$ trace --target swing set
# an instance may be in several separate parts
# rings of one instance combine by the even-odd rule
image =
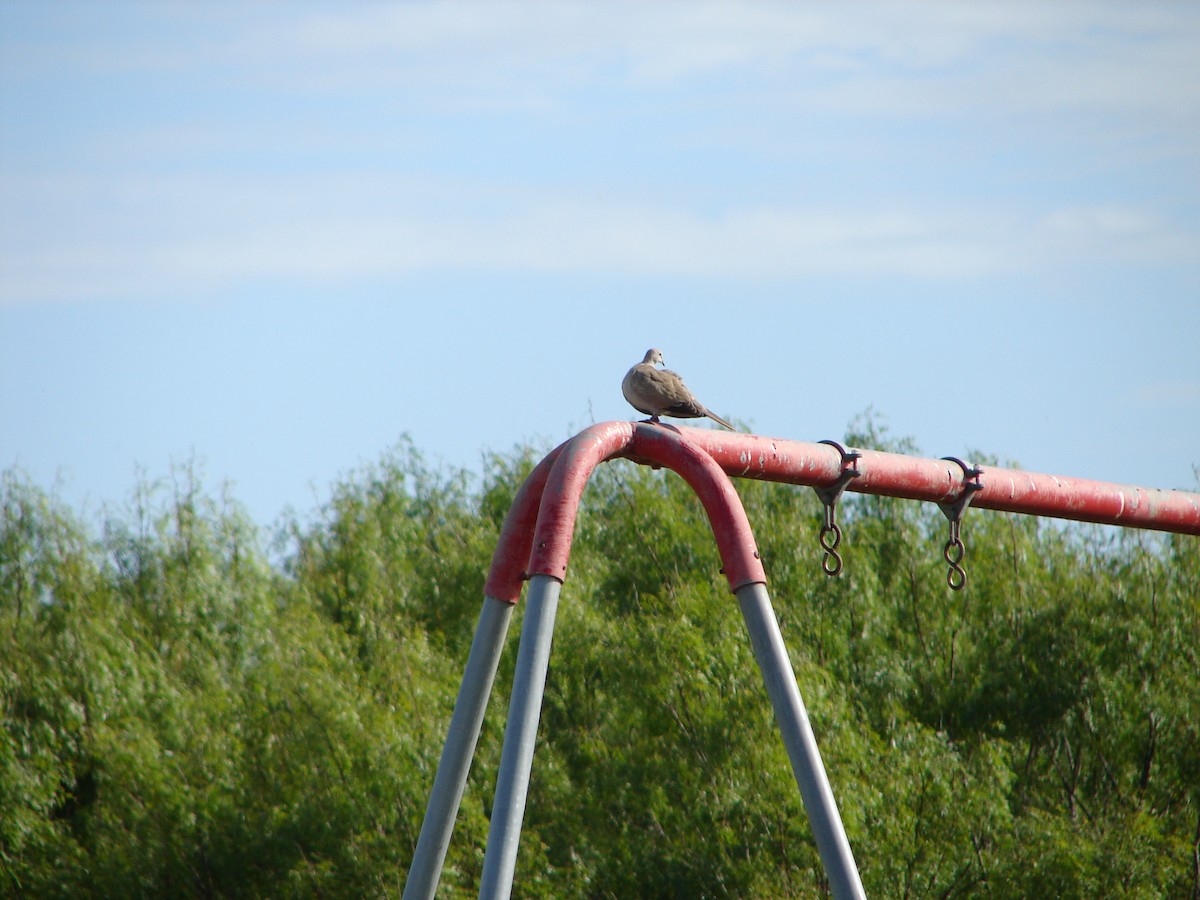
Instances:
[[[987,466],[975,466],[954,457],[926,459],[879,451],[848,449],[833,441],[809,443],[646,422],[607,422],[589,427],[551,452],[531,472],[517,494],[503,526],[484,589],[484,601],[403,895],[404,900],[434,899],[510,620],[526,580],[529,586],[478,897],[500,900],[510,897],[534,753],[559,594],[565,578],[579,500],[593,470],[604,461],[620,458],[677,472],[697,494],[710,521],[730,589],[738,601],[834,898],[866,897],[766,587],[765,573],[745,511],[730,479],[737,477],[813,486],[825,509],[820,534],[823,571],[834,577],[842,568],[836,506],[844,490],[937,503],[950,523],[944,551],[949,589],[961,590],[967,582],[961,526],[969,507],[1200,536],[1200,493],[1143,488]]]

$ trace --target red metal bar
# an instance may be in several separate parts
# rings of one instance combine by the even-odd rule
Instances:
[[[980,465],[982,489],[974,495],[972,507],[1196,535],[1200,535],[1200,494],[1186,491],[1154,489]],[[830,446],[713,430],[682,427],[678,431],[704,450],[731,476],[825,487],[836,480],[842,466],[839,452]],[[862,474],[847,485],[850,491],[942,503],[959,497],[964,475],[957,463],[862,449],[857,468]]]
[[[551,452],[532,472],[519,491],[505,521],[485,586],[485,595],[510,603],[518,602],[524,579],[539,572],[563,580],[580,496],[596,464],[618,456],[675,469],[697,490],[712,522],[732,588],[763,579],[742,505],[726,479],[716,477],[713,469],[730,476],[822,487],[835,483],[842,469],[841,454],[830,445],[663,424],[611,422],[592,426]],[[1122,526],[1200,535],[1200,493],[1152,489],[981,465],[981,488],[972,500],[972,507]],[[956,462],[862,449],[856,466],[861,474],[847,485],[850,491],[940,503],[957,499],[962,490],[963,472]],[[717,512],[727,507],[737,510],[728,516]]]

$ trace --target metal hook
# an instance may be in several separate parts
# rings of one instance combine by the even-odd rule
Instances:
[[[862,474],[857,467],[857,462],[862,454],[856,450],[847,450],[838,442],[831,440],[823,440],[819,442],[834,447],[840,453],[842,469],[837,480],[830,487],[813,487],[824,508],[824,521],[819,534],[819,542],[824,552],[822,559],[822,569],[828,576],[836,576],[842,571],[843,561],[837,550],[841,542],[842,532],[835,520],[835,508],[839,498],[850,481]]]
[[[955,500],[939,503],[938,506],[949,521],[949,535],[944,548],[943,556],[948,566],[947,583],[951,590],[958,591],[965,586],[967,579],[966,572],[961,563],[965,555],[965,547],[960,536],[961,521],[966,509],[970,506],[975,494],[984,487],[979,479],[983,471],[978,467],[971,465],[956,457],[948,456],[941,458],[956,463],[963,471],[963,490]]]

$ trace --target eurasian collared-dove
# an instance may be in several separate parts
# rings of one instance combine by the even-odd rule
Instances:
[[[622,392],[626,400],[637,410],[650,416],[652,421],[657,422],[660,414],[678,418],[692,418],[707,417],[731,430],[735,430],[731,424],[713,413],[697,400],[678,374],[669,370],[656,368],[656,364],[663,364],[663,355],[659,349],[653,348],[647,351],[642,362],[633,366],[622,380]]]

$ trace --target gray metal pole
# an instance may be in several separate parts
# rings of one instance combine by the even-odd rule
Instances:
[[[833,896],[839,900],[866,898],[859,875],[821,759],[819,751],[765,585],[753,582],[737,589],[736,594],[750,634],[752,644],[810,821],[819,853],[825,868]]]
[[[557,604],[561,583],[550,576],[534,574],[527,589],[526,605],[493,807],[479,893],[480,900],[508,900],[511,892],[521,828],[524,814],[551,645]]]
[[[433,900],[436,891],[475,749],[514,605],[496,599],[485,597],[425,815],[403,894],[403,900]]]

